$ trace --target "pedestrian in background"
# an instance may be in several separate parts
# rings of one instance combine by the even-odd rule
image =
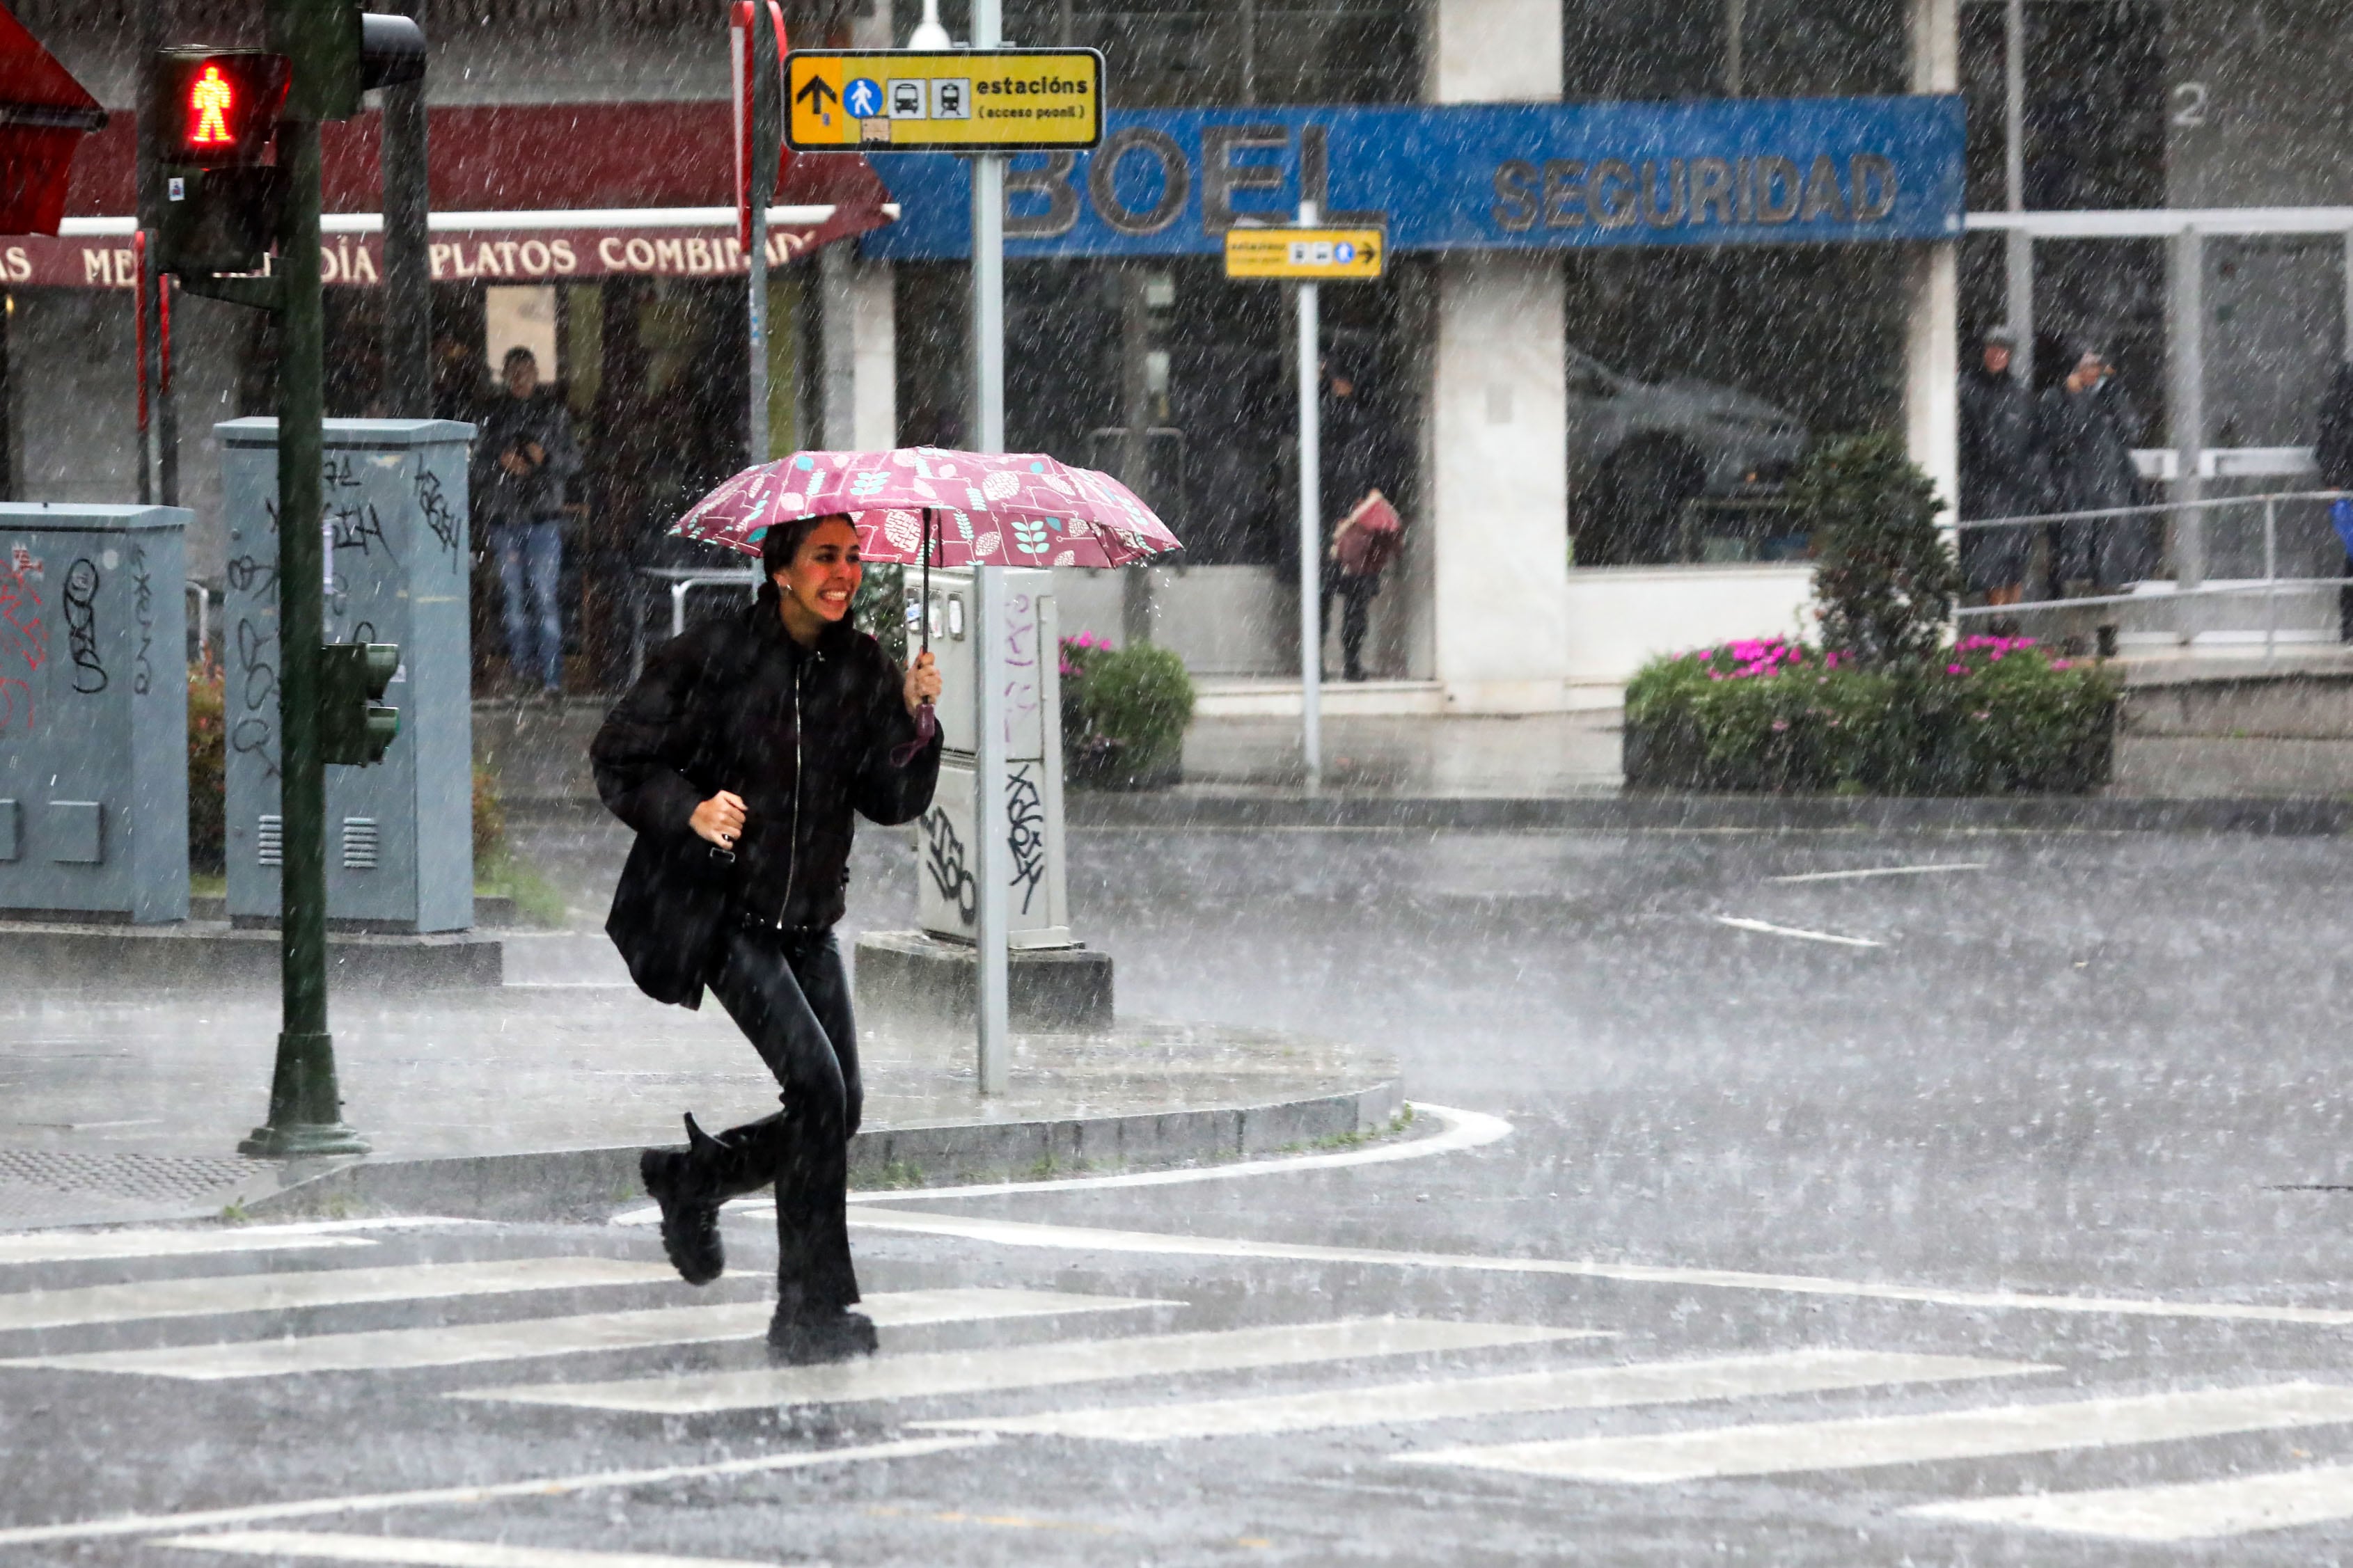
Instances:
[[[2327,489],[2353,490],[2353,363],[2341,365],[2319,405],[2316,460],[2320,484]],[[2341,575],[2353,579],[2353,501],[2341,498],[2331,504],[2331,519],[2346,552]],[[2353,643],[2353,582],[2339,589],[2340,641]]]
[[[1319,404],[1320,493],[1326,506],[1346,507],[1331,537],[1319,574],[1320,618],[1328,626],[1331,603],[1337,596],[1342,605],[1341,633],[1345,679],[1353,682],[1367,679],[1361,658],[1369,624],[1369,607],[1379,588],[1380,572],[1395,551],[1396,511],[1385,499],[1378,502],[1390,526],[1383,548],[1371,545],[1372,533],[1364,531],[1348,549],[1349,562],[1342,561],[1342,546],[1365,507],[1382,496],[1382,486],[1395,484],[1394,440],[1390,423],[1375,405],[1353,359],[1337,353],[1323,361]],[[1369,355],[1350,350],[1359,360]]]
[[[2006,326],[1986,332],[1978,362],[1962,372],[1959,391],[1959,516],[1963,521],[2031,516],[2049,509],[2047,466],[2034,396],[2012,371],[2017,334]],[[2019,604],[2028,573],[2032,529],[2016,528],[1963,530],[1958,552],[1968,588],[1990,606]]]
[[[942,681],[928,651],[905,671],[849,618],[862,577],[858,532],[845,515],[776,524],[763,539],[764,584],[753,605],[692,627],[653,653],[640,679],[612,710],[590,749],[600,798],[637,833],[606,927],[639,988],[654,1000],[696,1009],[707,986],[762,1057],[782,1090],[782,1112],[711,1137],[688,1115],[686,1149],[645,1151],[640,1178],[659,1206],[666,1254],[690,1285],[716,1279],[725,1267],[718,1210],[730,1198],[775,1184],[778,1294],[766,1341],[776,1358],[792,1363],[844,1359],[876,1348],[872,1321],[850,1309],[860,1300],[846,1230],[847,1147],[861,1119],[862,1094],[849,985],[832,929],[844,913],[855,813],[887,826],[913,821],[933,801],[943,742],[938,732],[916,745],[918,705],[939,696]]]
[[[2132,449],[2142,430],[2142,418],[2115,377],[2113,365],[2097,347],[2084,347],[2063,383],[2045,392],[2041,412],[2042,441],[2048,458],[2053,510],[2076,512],[2133,507],[2140,502],[2140,484]],[[2134,519],[2104,519],[2060,525],[2056,576],[2067,596],[2113,594],[2142,574],[2147,563],[2144,524]],[[2112,641],[2113,627],[2101,627],[2104,652]]]
[[[511,679],[519,691],[535,677],[542,694],[552,702],[561,697],[563,671],[560,586],[566,487],[582,464],[567,410],[560,398],[541,390],[536,357],[525,347],[510,348],[501,365],[506,395],[489,399],[480,407],[470,480],[477,522],[500,569]]]
[[[1377,488],[1369,491],[1335,528],[1323,569],[1321,615],[1327,616],[1331,600],[1336,595],[1344,605],[1341,630],[1345,679],[1356,683],[1367,679],[1361,658],[1367,632],[1370,603],[1379,591],[1380,576],[1400,548],[1401,522],[1393,506]]]

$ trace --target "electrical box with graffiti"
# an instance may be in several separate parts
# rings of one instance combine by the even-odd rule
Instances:
[[[1072,946],[1067,904],[1058,639],[1051,570],[1002,567],[1006,611],[1002,637],[1009,876],[1007,899],[1008,945],[1020,950]],[[944,689],[937,707],[945,749],[934,801],[918,825],[919,924],[932,935],[966,942],[976,939],[977,858],[974,847],[976,727],[974,572],[960,567],[932,572],[930,603],[920,610],[929,617],[931,646],[941,672]],[[920,581],[920,572],[909,571],[911,593]]]
[[[400,662],[381,701],[399,710],[398,732],[379,763],[327,768],[327,889],[329,919],[353,928],[391,931],[450,931],[471,927],[473,901],[467,452],[473,426],[452,421],[332,419],[325,421],[322,531],[325,642],[397,644]],[[280,873],[277,420],[249,417],[219,424],[227,535],[223,643],[226,669],[227,894],[232,919],[273,920],[280,911]]]
[[[188,913],[186,651],[184,550],[189,511],[168,507],[0,503],[0,911],[101,915],[144,924],[184,921]]]

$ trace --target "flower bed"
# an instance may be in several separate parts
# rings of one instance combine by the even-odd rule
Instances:
[[[1972,637],[1924,659],[1862,666],[1851,658],[1781,639],[1742,641],[1652,661],[1628,689],[1623,770],[1629,788],[1916,795],[2086,793],[2110,777],[2119,689],[2116,677],[2097,663],[2051,657],[2031,639]]]
[[[1060,641],[1061,710],[1066,777],[1079,787],[1125,789],[1169,787],[1180,780],[1183,741],[1196,701],[1191,681],[1181,658],[1171,650],[1148,644],[1116,649],[1108,639],[1082,632]]]

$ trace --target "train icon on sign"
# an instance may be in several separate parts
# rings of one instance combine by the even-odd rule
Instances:
[[[854,119],[863,120],[881,116],[883,110],[884,96],[881,86],[871,79],[860,78],[849,83],[843,93],[843,106],[847,114]]]

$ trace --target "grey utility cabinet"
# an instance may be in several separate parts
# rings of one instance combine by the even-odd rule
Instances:
[[[1072,945],[1067,903],[1058,639],[1051,570],[1003,568],[1006,625],[1002,634],[1009,879],[1007,893],[1008,946],[1018,949],[1060,948]],[[931,573],[931,644],[944,683],[937,709],[944,751],[934,801],[919,826],[918,915],[922,929],[936,936],[969,942],[976,936],[978,858],[975,843],[977,644],[972,636],[976,584],[970,568],[953,568]],[[920,597],[921,569],[910,568],[905,578],[910,594]]]
[[[329,918],[375,931],[447,931],[471,927],[473,893],[467,457],[472,426],[451,421],[327,419],[324,433],[324,640],[398,643],[403,661],[383,701],[400,710],[400,733],[378,764],[327,768],[327,891]],[[227,669],[227,847],[228,907],[232,919],[276,919],[280,893],[277,420],[249,417],[219,424],[227,535],[223,645]]]
[[[185,920],[189,898],[185,537],[191,513],[176,507],[0,502],[0,911],[109,915],[151,924]]]

